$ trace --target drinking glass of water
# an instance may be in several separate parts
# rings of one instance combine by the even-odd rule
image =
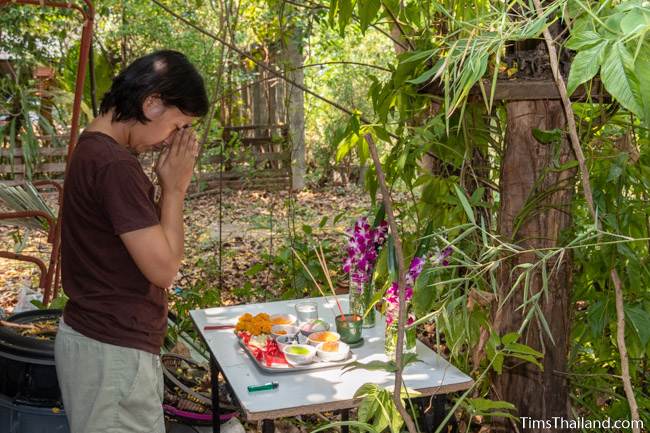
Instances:
[[[296,303],[295,308],[298,322],[301,324],[318,318],[318,310],[316,302],[307,301]]]

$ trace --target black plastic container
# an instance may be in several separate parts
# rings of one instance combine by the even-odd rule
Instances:
[[[38,406],[49,407],[61,405],[61,399],[54,359],[54,341],[37,339],[38,338],[22,336],[13,329],[6,327],[0,327],[0,393],[16,402]],[[18,324],[27,324],[46,320],[59,319],[62,314],[62,310],[36,310],[17,314],[6,320]]]

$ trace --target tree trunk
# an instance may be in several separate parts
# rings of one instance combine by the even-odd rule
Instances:
[[[292,146],[292,188],[295,190],[302,190],[305,186],[306,162],[305,137],[304,98],[304,92],[300,89],[292,85],[287,83],[289,87],[289,104],[288,111],[290,134]],[[302,51],[302,32],[296,29],[289,40],[286,48],[289,72],[287,75],[295,82],[300,85],[304,85],[304,69],[302,68],[304,61],[304,57]]]
[[[570,227],[571,221],[570,208],[575,170],[551,171],[553,161],[562,163],[575,158],[568,143],[564,138],[558,143],[542,144],[531,135],[534,128],[545,130],[564,127],[565,119],[560,101],[517,101],[507,103],[507,117],[506,146],[501,167],[499,231],[503,238],[514,242],[524,248],[557,247],[562,231]],[[540,321],[534,316],[525,329],[520,341],[544,353],[542,372],[535,365],[510,358],[506,360],[502,374],[493,378],[493,397],[516,404],[519,417],[530,417],[520,423],[519,428],[529,433],[556,432],[565,430],[541,426],[531,427],[530,420],[552,420],[554,416],[569,419],[569,386],[566,374],[570,332],[571,256],[566,254],[554,273],[550,273],[556,263],[551,261],[546,265],[548,272],[548,293],[540,296],[539,304],[553,336],[554,344],[548,337]],[[494,308],[494,328],[499,335],[518,331],[530,307],[516,309],[525,302],[523,281],[501,309]],[[531,253],[520,255],[502,265],[498,276],[500,301],[505,299],[521,271],[511,272],[519,264],[536,262],[540,259]],[[528,297],[543,290],[541,272],[536,272],[530,281]],[[511,427],[502,419],[495,422],[497,431],[512,431]]]

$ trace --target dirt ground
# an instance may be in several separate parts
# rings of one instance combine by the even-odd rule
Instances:
[[[291,207],[288,192],[234,191],[223,191],[221,198],[222,206],[218,206],[221,199],[217,193],[187,200],[185,210],[186,256],[175,285],[185,286],[205,277],[206,262],[212,261],[213,272],[218,267],[219,235],[221,231],[222,266],[223,286],[226,290],[221,295],[225,303],[237,302],[237,295],[229,292],[227,288],[239,288],[251,281],[258,290],[266,290],[276,286],[273,281],[259,277],[247,275],[247,271],[263,253],[272,254],[290,241],[289,225],[292,221],[296,232],[302,235],[304,225],[314,227],[313,236],[337,238],[344,242],[343,232],[355,217],[360,216],[369,209],[369,196],[357,187],[352,185],[348,187],[332,187],[311,191],[307,190],[294,195]],[[34,288],[38,286],[39,269],[33,264],[0,258],[0,308],[9,313],[13,311],[21,285],[26,285]],[[36,256],[48,263],[51,249],[44,233],[20,229],[15,226],[0,226],[0,251],[15,251],[17,235],[28,238],[21,253]],[[46,194],[46,201],[56,210],[56,198]],[[339,213],[344,215],[334,226],[332,222]],[[321,229],[318,224],[327,216],[328,221]]]

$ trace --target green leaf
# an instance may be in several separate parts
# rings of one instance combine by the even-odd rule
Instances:
[[[454,184],[454,188],[457,196],[462,205],[469,220],[474,224],[476,224],[475,217],[472,209],[464,193],[458,185]]]
[[[543,357],[543,354],[529,346],[521,343],[512,342],[506,345],[508,346],[505,348],[511,352],[515,352],[523,354],[527,354],[539,358]]]
[[[392,399],[386,395],[386,392],[380,392],[376,398],[379,407],[378,408],[376,416],[373,425],[376,431],[380,432],[384,432],[389,426],[390,410],[392,403]]]
[[[344,138],[339,144],[336,155],[336,161],[339,162],[346,156],[349,154],[352,149],[356,146],[359,139],[358,135],[353,133]]]
[[[438,72],[443,65],[445,60],[440,59],[434,66],[427,70],[416,78],[407,81],[407,83],[418,85],[427,82],[433,78]]]
[[[587,49],[578,52],[571,64],[571,67],[567,84],[567,91],[569,95],[573,94],[579,85],[592,79],[598,72],[603,61],[603,55],[608,44],[605,40]]]
[[[338,19],[339,31],[342,36],[344,35],[345,29],[349,23],[352,17],[353,7],[352,0],[338,0],[339,10],[339,15]]]
[[[632,10],[625,14],[620,23],[620,27],[623,32],[626,36],[630,36],[646,29],[650,24],[650,15],[645,14],[638,10]]]
[[[494,360],[493,365],[494,370],[499,374],[503,373],[502,372],[503,364],[504,360],[504,356],[501,352],[495,356]]]
[[[391,401],[390,420],[390,428],[391,432],[396,433],[400,433],[400,429],[404,422],[402,417],[393,401]]]
[[[409,52],[401,58],[401,62],[403,63],[416,62],[420,62],[428,59],[439,51],[436,49],[430,49],[426,50]]]
[[[510,353],[509,356],[524,360],[525,361],[529,362],[535,365],[541,370],[543,371],[543,366],[534,356],[530,355],[515,353]]]
[[[375,125],[373,128],[374,135],[381,140],[386,142],[390,142],[390,136],[384,127],[379,126]]]
[[[532,133],[535,139],[542,143],[546,144],[550,144],[559,142],[562,138],[563,134],[563,130],[559,128],[555,128],[551,130],[542,130],[537,128],[533,128]]]
[[[515,332],[510,332],[512,333],[505,334],[502,338],[501,340],[503,345],[507,346],[515,342],[519,339],[520,335],[519,334]]]
[[[592,47],[599,43],[603,40],[601,35],[591,30],[584,30],[584,29],[572,34],[565,45],[569,49],[577,51]]]
[[[504,409],[509,410],[516,410],[515,405],[509,402],[505,401],[498,401],[481,398],[468,398],[467,401],[475,410],[481,412],[481,414],[487,414],[487,412],[497,409],[502,410]]]
[[[372,226],[374,228],[378,227],[381,222],[385,220],[385,207],[383,203],[379,206],[379,207],[376,213],[373,221]]]
[[[388,269],[391,282],[392,281],[396,281],[398,275],[396,254],[395,249],[394,240],[392,236],[393,235],[389,235],[387,240],[388,256]]]
[[[625,108],[635,114],[641,116],[642,110],[639,104],[640,96],[639,84],[636,78],[630,70],[633,65],[633,60],[632,56],[622,42],[617,42],[613,45],[609,46],[601,70],[601,77],[606,90]]]
[[[638,306],[629,306],[625,305],[624,310],[628,322],[632,325],[642,344],[645,347],[650,340],[650,313]]]
[[[525,40],[530,39],[537,38],[543,30],[547,25],[547,21],[546,17],[542,16],[533,21],[528,23],[523,30],[524,30],[521,34],[517,34],[516,38],[520,40]],[[552,24],[550,21],[548,24]]]
[[[329,10],[328,15],[328,19],[330,27],[334,27],[336,14],[338,11],[339,4],[338,0],[330,0]]]
[[[650,127],[650,80],[646,77],[650,77],[650,41],[645,41],[641,47],[635,62],[635,71],[636,77],[645,77],[645,79],[639,79],[640,86],[639,87],[640,99],[643,105],[643,112],[641,117],[645,122],[646,127]]]
[[[370,421],[374,417],[376,412],[378,408],[378,402],[374,396],[368,396],[362,400],[357,413],[358,421],[366,423]],[[356,394],[355,392],[355,397],[359,397]]]
[[[354,396],[356,398],[368,396],[376,395],[379,389],[378,385],[377,385],[373,383],[367,383],[359,387],[355,393]]]
[[[364,33],[372,23],[377,15],[381,6],[381,0],[357,0],[357,14],[359,17],[360,24],[362,32]]]
[[[579,166],[579,162],[576,160],[570,160],[566,162],[565,163],[551,169],[552,171],[556,172],[560,172],[574,168]]]

